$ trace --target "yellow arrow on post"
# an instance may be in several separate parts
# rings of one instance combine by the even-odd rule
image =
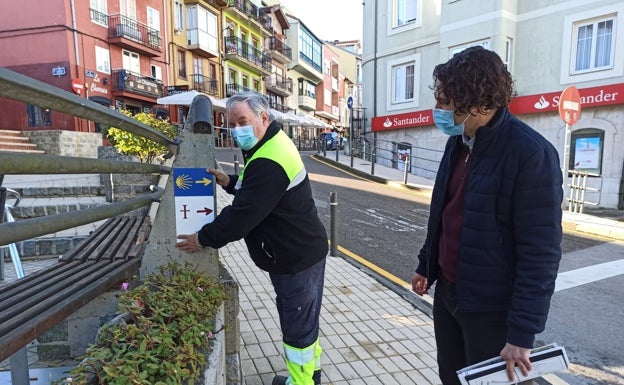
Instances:
[[[212,183],[211,179],[205,178],[201,179],[203,180],[198,180],[194,182],[197,184],[204,184],[204,186],[207,186]]]

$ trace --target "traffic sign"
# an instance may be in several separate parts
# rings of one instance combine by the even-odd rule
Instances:
[[[349,96],[347,100],[347,105],[349,109],[352,109],[353,105],[353,97],[351,96]]]
[[[574,86],[568,86],[561,94],[559,102],[559,114],[562,120],[566,123],[570,125],[574,124],[580,119],[581,111],[581,106],[580,95],[578,89]]]
[[[173,175],[176,229],[176,235],[185,234],[191,234],[197,232],[205,224],[213,221],[215,216],[215,201],[214,176],[206,172],[205,168],[173,168]]]
[[[73,91],[77,94],[80,95],[81,93],[84,88],[84,84],[81,80],[77,78],[73,78],[71,82],[71,86]]]

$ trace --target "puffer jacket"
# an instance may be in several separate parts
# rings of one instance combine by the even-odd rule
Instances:
[[[517,346],[532,347],[535,335],[544,330],[559,264],[561,257],[562,221],[562,175],[557,151],[548,141],[530,127],[504,109],[497,112],[489,124],[478,129],[471,157],[471,163],[464,200],[464,218],[459,249],[457,272],[457,295],[459,310],[469,312],[508,311],[508,342]],[[435,182],[432,198],[427,238],[418,256],[419,263],[416,272],[428,278],[429,287],[437,280],[439,272],[438,251],[442,212],[455,158],[462,141],[461,136],[454,136],[448,140]]]
[[[223,208],[214,221],[203,226],[198,234],[201,244],[215,248],[219,248],[230,242],[244,238],[252,259],[259,268],[272,273],[294,273],[304,270],[326,257],[328,250],[328,240],[326,231],[318,215],[307,174],[296,186],[289,188],[290,181],[284,169],[275,161],[265,156],[250,160],[253,154],[257,151],[269,140],[282,132],[279,126],[274,121],[268,128],[263,138],[249,151],[242,151],[245,161],[244,178],[238,187],[239,175],[230,175],[230,184],[224,188],[228,192],[235,195],[231,205]],[[291,153],[298,157],[298,153],[295,148]],[[288,146],[295,144],[288,140]]]

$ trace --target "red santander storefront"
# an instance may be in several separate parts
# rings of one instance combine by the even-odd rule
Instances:
[[[580,94],[581,108],[581,118],[570,128],[570,145],[568,163],[568,170],[581,170],[589,173],[585,198],[586,204],[600,207],[624,209],[624,83],[583,88],[576,85]],[[438,132],[434,125],[431,109],[374,117],[371,121],[371,128],[383,142],[395,144],[392,151],[396,152],[402,143],[409,143],[413,158],[410,172],[433,180],[447,137]],[[551,142],[563,158],[566,125],[559,116],[558,110],[562,90],[544,93],[516,96],[509,106],[510,111],[539,132]],[[389,162],[388,166],[396,166],[396,162]]]

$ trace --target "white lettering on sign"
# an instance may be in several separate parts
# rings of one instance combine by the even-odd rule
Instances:
[[[606,102],[615,101],[619,93],[617,92],[607,93],[606,94],[602,88],[599,92],[593,95],[581,95],[580,100],[581,105],[586,104]],[[556,95],[552,99],[553,106],[558,107],[560,102],[560,95]],[[572,109],[565,106],[564,104],[564,109]]]
[[[407,118],[401,119],[395,118],[394,117],[393,122],[395,126],[402,126],[415,124],[422,123],[428,123],[429,121],[429,117],[421,114],[417,117],[413,118]]]

